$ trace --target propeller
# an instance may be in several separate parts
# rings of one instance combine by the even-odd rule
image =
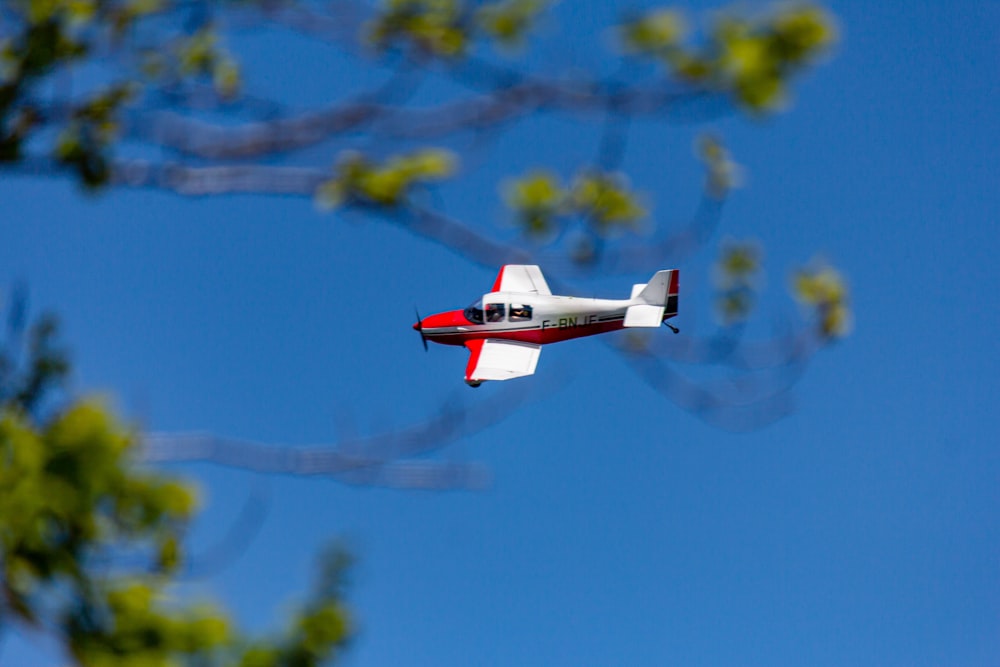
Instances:
[[[421,339],[425,352],[428,351],[428,346],[427,342],[426,337],[423,332],[422,321],[419,312],[415,306],[415,313],[417,318],[417,322],[413,325],[413,329],[417,331],[420,335]]]

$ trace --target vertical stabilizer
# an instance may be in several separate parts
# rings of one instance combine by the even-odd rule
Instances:
[[[679,278],[679,269],[658,271],[641,290],[634,287],[632,301],[637,302],[627,309],[624,323],[624,327],[658,327],[662,321],[677,314],[678,310]]]

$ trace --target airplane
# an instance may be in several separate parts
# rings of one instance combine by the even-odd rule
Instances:
[[[474,388],[489,380],[505,380],[534,374],[542,345],[632,327],[657,328],[662,322],[676,334],[680,330],[665,321],[678,313],[679,269],[659,270],[647,283],[634,285],[629,299],[616,300],[552,295],[538,265],[503,265],[491,290],[466,308],[439,313],[421,319],[418,313],[413,329],[419,333],[426,351],[428,340],[445,345],[465,346],[470,352],[465,374],[465,383]]]

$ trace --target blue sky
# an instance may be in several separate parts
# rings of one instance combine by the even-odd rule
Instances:
[[[260,535],[217,576],[186,583],[184,594],[223,601],[252,630],[275,628],[307,584],[315,551],[333,538],[345,538],[360,558],[350,599],[361,630],[346,665],[996,665],[1000,659],[1000,418],[995,408],[1000,349],[996,343],[1000,198],[994,160],[1000,144],[1000,4],[832,2],[843,35],[833,58],[797,83],[789,111],[761,121],[730,119],[714,124],[747,171],[747,183],[727,203],[721,233],[762,242],[769,276],[763,295],[764,318],[797,313],[784,290],[788,270],[821,252],[851,281],[854,334],[818,355],[795,389],[795,412],[765,429],[736,435],[706,424],[652,390],[597,339],[568,342],[543,350],[536,376],[517,381],[530,398],[505,420],[437,453],[439,458],[486,463],[494,481],[487,491],[432,493],[353,487],[322,479],[265,478],[204,465],[170,467],[200,483],[206,510],[190,537],[196,554],[219,541],[252,493],[269,499]],[[315,444],[417,422],[450,400],[487,408],[506,386],[463,387],[464,350],[433,345],[426,355],[411,328],[414,304],[425,313],[463,306],[489,288],[496,273],[387,223],[318,213],[309,201],[245,196],[191,200],[149,191],[115,191],[89,199],[69,183],[4,175],[0,284],[27,281],[35,308],[59,312],[76,361],[75,389],[109,395],[124,415],[157,432],[199,430],[271,443]],[[462,187],[442,190],[449,215],[504,235],[496,180],[536,163],[567,173],[593,154],[597,142],[548,118],[516,127],[470,164]],[[639,124],[633,129],[624,164],[637,188],[651,193],[654,217],[662,223],[683,219],[695,204],[700,175],[690,149],[697,128]],[[592,33],[619,9],[591,2],[559,5],[539,51],[554,67],[605,67]],[[270,93],[299,95],[303,106],[322,100],[324,82],[280,74],[279,40],[268,37],[249,58],[248,83]],[[681,336],[709,332],[709,249],[682,265]],[[576,282],[582,289],[613,297],[647,274]],[[2,663],[29,664],[34,640],[7,637]]]

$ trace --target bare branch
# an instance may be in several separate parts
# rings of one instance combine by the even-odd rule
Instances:
[[[246,159],[289,152],[313,146],[345,133],[358,130],[378,120],[384,121],[371,133],[388,139],[437,140],[463,133],[496,129],[540,111],[602,113],[611,108],[621,115],[662,117],[673,106],[702,99],[706,94],[701,91],[667,92],[656,86],[610,91],[593,82],[530,81],[496,89],[488,94],[448,101],[432,107],[411,108],[382,104],[378,100],[386,96],[386,89],[360,95],[353,101],[335,104],[323,109],[271,120],[233,126],[215,124],[183,116],[175,112],[161,112],[155,116],[148,133],[155,142],[188,155],[217,160]]]
[[[140,461],[150,463],[203,461],[228,467],[263,473],[329,477],[345,483],[421,489],[479,489],[489,484],[489,476],[483,465],[408,459],[440,449],[451,443],[488,428],[505,419],[532,393],[506,388],[486,402],[465,409],[454,399],[444,403],[432,419],[409,427],[338,443],[299,447],[216,436],[209,433],[151,433],[143,436]]]
[[[756,430],[774,422],[789,414],[793,407],[792,397],[788,390],[795,381],[774,386],[763,391],[757,390],[756,381],[748,386],[712,386],[687,379],[672,368],[663,360],[647,352],[609,344],[648,385],[682,408],[718,427],[737,432]]]
[[[317,187],[330,175],[315,169],[296,167],[249,164],[203,167],[190,167],[177,162],[155,163],[139,160],[118,162],[112,167],[112,183],[132,187],[162,189],[186,196],[203,196],[242,193],[303,196],[311,198]]]

